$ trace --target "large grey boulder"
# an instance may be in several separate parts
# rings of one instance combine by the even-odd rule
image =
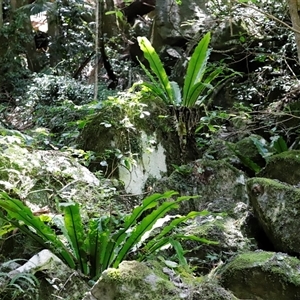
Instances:
[[[202,280],[202,282],[188,275],[189,279],[184,277],[167,267],[163,267],[156,263],[142,263],[134,261],[123,261],[118,268],[110,268],[106,270],[92,288],[85,296],[82,300],[119,300],[123,299],[130,300],[179,300],[183,299],[190,300],[194,299],[211,300],[232,300],[236,299],[232,294],[214,282]]]
[[[193,236],[210,241],[217,242],[215,243],[202,243],[198,241],[188,240],[181,242],[184,248],[187,252],[186,256],[190,264],[197,268],[197,271],[205,274],[215,266],[219,261],[221,259],[227,260],[238,252],[246,252],[256,250],[257,246],[254,239],[250,238],[248,233],[244,229],[248,216],[247,205],[241,202],[236,205],[235,212],[240,216],[235,218],[224,215],[212,215],[197,217],[191,224],[179,229],[181,233],[187,236]]]
[[[18,134],[13,131],[6,130],[0,138],[0,188],[6,192],[11,196],[26,201],[32,210],[46,206],[55,210],[58,199],[62,202],[71,200],[77,202],[90,202],[94,206],[95,199],[99,197],[100,182],[96,176],[69,154],[54,150],[36,150],[26,145],[32,143],[32,138],[23,134]]]
[[[286,254],[270,252],[259,251],[257,252],[250,252],[237,255],[232,261],[222,267],[218,273],[220,281],[225,288],[231,290],[235,296],[241,299],[274,300],[296,300],[300,299],[300,276],[299,272],[300,262],[297,258],[291,257]]]
[[[247,203],[248,199],[245,187],[246,177],[243,172],[235,168],[230,164],[223,160],[216,161],[207,159],[200,159],[186,165],[176,167],[176,169],[169,177],[165,177],[159,181],[154,186],[154,190],[157,192],[164,192],[168,190],[173,190],[177,191],[182,195],[198,195],[200,196],[181,203],[180,214],[185,214],[191,211],[200,211],[205,209],[211,212],[226,212],[234,216],[235,205],[239,202]]]
[[[277,251],[292,253],[300,253],[300,238],[299,234],[300,212],[300,189],[287,185],[271,179],[261,178],[252,178],[247,181],[248,194],[255,213],[259,221],[267,236]]]
[[[265,168],[261,170],[258,175],[260,177],[265,177],[273,179],[277,179],[283,182],[293,185],[298,185],[300,182],[300,150],[289,150],[291,151],[286,151],[276,155],[274,155],[268,158]]]
[[[173,46],[185,40],[193,38],[199,35],[199,31],[203,26],[203,24],[208,17],[208,13],[205,0],[196,1],[192,0],[188,0],[182,1],[182,5],[178,5],[175,0],[156,0],[156,13],[153,31],[152,33],[153,39],[153,44],[155,47],[159,47],[164,44],[173,45]],[[187,26],[181,26],[185,24]]]

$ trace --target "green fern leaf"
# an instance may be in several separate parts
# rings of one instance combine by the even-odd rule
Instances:
[[[210,40],[210,32],[208,32],[201,40],[195,50],[189,62],[187,71],[184,83],[183,92],[183,106],[187,106],[192,90],[192,87],[196,84],[201,81],[206,69],[207,59],[208,61],[209,53],[208,47]]]
[[[158,79],[159,82],[161,87],[165,92],[167,96],[168,102],[167,104],[174,104],[174,98],[170,82],[169,81],[168,77],[161,61],[158,55],[147,38],[145,37],[138,37],[138,42],[140,47],[143,52],[145,57],[149,63],[151,69]]]

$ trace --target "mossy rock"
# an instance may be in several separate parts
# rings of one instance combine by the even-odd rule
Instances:
[[[235,300],[236,298],[217,283],[201,278],[197,278],[186,272],[179,273],[177,269],[175,271],[158,262],[152,261],[146,263],[134,261],[125,261],[120,264],[118,268],[110,268],[104,271],[100,279],[96,282],[91,291],[86,294],[83,300],[172,300],[192,299],[213,300]]]
[[[296,300],[300,299],[300,276],[299,272],[300,264],[300,260],[282,253],[267,252],[262,251],[258,252],[249,252],[238,255],[229,263],[219,270],[220,281],[223,286],[233,292],[235,296],[241,299],[253,299],[276,300]]]
[[[220,259],[227,260],[233,256],[233,253],[250,251],[257,249],[257,246],[252,238],[251,239],[244,233],[243,226],[244,225],[243,220],[245,218],[246,210],[246,204],[239,202],[237,206],[244,206],[244,209],[241,209],[239,218],[235,219],[227,216],[213,215],[198,217],[189,225],[178,229],[182,234],[188,236],[194,236],[211,241],[217,242],[216,244],[212,243],[199,243],[198,241],[188,240],[182,241],[183,248],[187,251],[186,257],[188,258],[189,262],[193,267],[197,268],[197,272],[203,274],[207,274]],[[208,254],[210,254],[210,259],[207,258]]]
[[[286,151],[276,155],[271,156],[267,161],[265,168],[260,171],[257,176],[261,177],[265,177],[273,179],[277,179],[281,181],[292,185],[296,185],[300,183],[300,150],[292,150],[290,151]]]
[[[263,143],[267,142],[261,137],[257,135],[251,135],[251,136],[244,138],[235,144],[235,150],[239,152],[242,156],[250,159],[255,163],[262,167],[265,165],[265,161],[263,157],[260,155],[258,150],[253,141],[253,139],[256,139]]]
[[[74,158],[70,154],[52,150],[51,151],[37,150],[27,147],[25,137],[13,135],[7,135],[11,132],[7,132],[6,136],[0,136],[0,188],[14,198],[25,200],[36,206],[42,207],[47,206],[55,210],[59,196],[63,198],[59,191],[72,194],[72,201],[82,202],[85,197],[86,202],[90,201],[94,204],[93,198],[99,195],[97,190],[101,182],[87,168],[83,166]],[[65,197],[63,201],[67,201]]]
[[[204,154],[204,157],[211,158],[217,160],[224,159],[228,161],[238,161],[238,159],[233,152],[227,145],[228,144],[231,148],[235,148],[235,144],[230,142],[227,142],[221,139],[213,139],[210,145]]]
[[[99,113],[93,116],[88,124],[87,123],[78,140],[79,145],[83,150],[95,152],[97,158],[91,165],[92,170],[101,169],[99,162],[106,160],[111,165],[108,174],[113,170],[117,170],[118,156],[129,154],[133,154],[134,157],[141,158],[144,150],[141,145],[142,135],[146,135],[150,140],[154,140],[155,145],[161,144],[164,150],[169,173],[171,173],[171,164],[178,164],[183,160],[188,162],[199,158],[199,153],[193,133],[185,136],[187,145],[186,149],[182,150],[176,126],[180,126],[175,121],[175,117],[180,118],[183,114],[185,118],[196,126],[203,114],[202,109],[198,107],[190,109],[183,107],[168,106],[160,100],[152,97],[147,99],[137,97],[128,93],[123,99],[121,95],[113,101],[105,103]],[[118,176],[117,172],[113,174]]]
[[[252,178],[247,181],[247,186],[249,198],[257,217],[267,236],[277,251],[300,254],[300,238],[299,234],[300,212],[300,189],[279,182],[271,179],[263,178]]]
[[[245,188],[246,175],[241,171],[240,171],[224,160],[215,161],[208,159],[200,159],[183,166],[177,167],[175,171],[168,177],[163,178],[154,185],[155,192],[160,192],[162,193],[168,190],[173,190],[177,191],[182,195],[198,195],[200,196],[181,203],[180,213],[185,214],[189,213],[191,211],[199,211],[206,209],[212,212],[226,212],[230,214],[232,213],[237,202],[247,202],[248,200]]]

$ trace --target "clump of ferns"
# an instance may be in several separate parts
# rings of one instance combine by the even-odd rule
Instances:
[[[33,300],[39,300],[39,289],[40,283],[36,276],[30,273],[19,273],[9,272],[9,265],[16,262],[18,260],[11,260],[6,262],[1,265],[0,280],[0,299],[5,300],[24,300],[28,299]]]

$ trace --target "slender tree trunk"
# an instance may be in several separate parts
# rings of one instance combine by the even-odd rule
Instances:
[[[0,30],[2,28],[3,24],[3,0],[0,0]]]
[[[52,3],[53,7],[54,8],[50,10],[47,15],[48,29],[48,34],[51,39],[52,43],[51,43],[49,48],[50,60],[50,65],[51,67],[55,67],[61,60],[61,58],[59,46],[60,30],[59,15],[58,11],[59,9],[57,2],[53,2],[55,3]]]
[[[298,32],[295,32],[295,39],[297,47],[298,59],[299,64],[300,62],[300,33],[297,33],[300,32],[300,17],[299,10],[300,12],[300,7],[297,0],[288,0],[289,10],[292,23],[294,29],[298,31]]]
[[[99,51],[99,32],[100,24],[99,20],[100,10],[100,5],[102,4],[99,2],[103,0],[96,0],[95,19],[96,26],[95,30],[95,70],[94,77],[95,75],[94,82],[94,99],[97,99],[98,95],[98,69],[99,63],[98,65]]]
[[[101,15],[103,18],[103,33],[105,33],[107,38],[110,38],[118,35],[119,33],[119,29],[117,25],[116,15],[114,14],[110,14],[106,15],[105,12],[109,11],[113,11],[115,10],[114,1],[112,0],[101,0],[105,2],[103,3],[104,11]]]

